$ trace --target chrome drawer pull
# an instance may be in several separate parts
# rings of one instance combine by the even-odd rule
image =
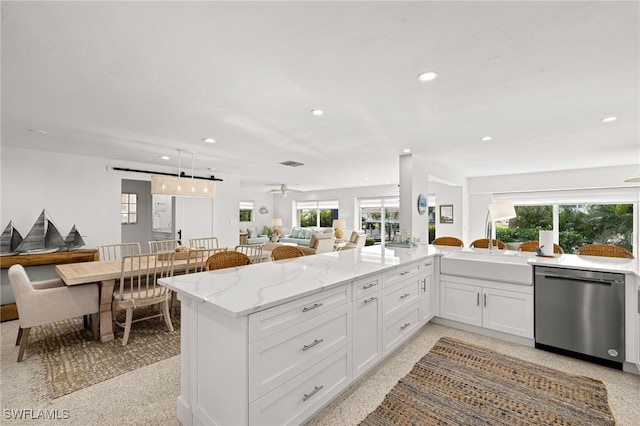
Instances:
[[[487,307],[487,296],[488,295],[484,294],[484,307]]]
[[[410,323],[406,323],[400,327],[401,329],[402,330],[403,330],[410,326]]]
[[[323,389],[324,386],[322,385],[318,386],[315,386],[313,391],[312,391],[308,394],[304,394],[304,396],[302,399],[303,402],[307,400],[317,393],[318,392]]]
[[[403,299],[411,295],[410,293],[406,293],[402,295],[401,294],[400,299]]]
[[[412,271],[406,270],[408,271],[401,272],[400,275],[403,276],[410,273]]]
[[[323,303],[315,303],[315,304],[309,307],[307,307],[303,308],[302,312],[307,312],[309,311],[320,307],[323,306]]]
[[[377,297],[371,297],[371,298],[364,300],[364,302],[362,303],[366,304],[371,302],[377,300]]]
[[[311,344],[305,345],[303,346],[302,351],[305,351],[311,348],[324,341],[324,339],[315,339]]]
[[[426,278],[422,280],[423,283],[423,287],[422,288],[425,293],[426,291]]]
[[[363,285],[363,290],[365,290],[376,286],[377,284],[377,282],[373,282],[369,284],[368,284],[364,286]]]

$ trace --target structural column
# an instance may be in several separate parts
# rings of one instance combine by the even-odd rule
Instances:
[[[428,198],[428,168],[425,160],[411,154],[399,156],[400,210],[400,234],[408,232],[412,238],[419,238],[422,245],[428,243],[428,208],[422,216],[418,210],[418,198],[421,194]]]

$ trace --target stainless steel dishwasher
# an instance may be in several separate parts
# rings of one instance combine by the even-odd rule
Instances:
[[[621,369],[625,358],[625,317],[624,274],[546,267],[535,267],[534,292],[535,332],[535,347],[542,349],[549,350],[607,365]]]

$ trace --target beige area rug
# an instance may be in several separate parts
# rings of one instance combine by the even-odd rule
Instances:
[[[122,342],[123,329],[114,325],[115,341],[104,343],[92,339],[91,331],[83,328],[82,318],[71,319],[33,328],[29,337],[29,343],[25,356],[30,357],[37,356],[44,365],[47,397],[54,399],[147,365],[180,354],[180,319],[179,308],[172,317],[174,332],[168,332],[163,317],[133,323],[128,343],[124,348]],[[139,312],[134,314],[134,318],[141,316]]]
[[[386,396],[383,402],[362,421],[361,425],[585,425],[614,425],[615,421],[608,403],[606,388],[602,382],[591,378],[573,375],[495,352],[491,350],[451,338],[443,337]]]

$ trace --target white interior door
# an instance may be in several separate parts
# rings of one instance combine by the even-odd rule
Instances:
[[[189,239],[194,238],[201,238],[213,236],[213,199],[209,198],[181,197],[175,197],[176,208],[175,212],[175,226],[176,238],[180,238],[184,246],[189,246]]]

